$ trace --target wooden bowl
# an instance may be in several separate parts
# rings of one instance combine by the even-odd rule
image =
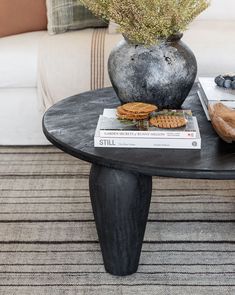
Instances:
[[[225,106],[225,105],[221,103],[217,103],[212,105],[212,104],[208,106],[209,113],[211,120],[213,126],[215,130],[220,137],[222,139],[226,142],[228,143],[232,143],[235,139],[235,110],[232,109]]]

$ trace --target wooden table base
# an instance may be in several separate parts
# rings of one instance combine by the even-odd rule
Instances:
[[[106,271],[114,275],[124,276],[132,274],[137,271],[145,230],[148,216],[152,190],[152,177],[141,174],[108,168],[93,164],[90,173],[90,193],[93,210],[103,258]]]

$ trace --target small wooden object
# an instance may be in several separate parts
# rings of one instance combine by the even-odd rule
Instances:
[[[209,113],[211,120],[213,126],[218,135],[226,142],[228,143],[232,143],[235,139],[235,110],[232,109],[225,106],[224,104],[220,103],[215,103],[217,104],[212,104],[208,106]]]

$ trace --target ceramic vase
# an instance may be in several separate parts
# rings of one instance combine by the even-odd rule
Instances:
[[[138,101],[156,104],[159,108],[171,108],[175,109],[180,108],[182,104],[188,95],[194,83],[197,72],[197,64],[196,59],[193,53],[181,39],[183,34],[178,34],[157,42],[156,44],[149,47],[132,42],[125,38],[113,49],[109,57],[108,64],[108,71],[112,85],[117,95],[122,103]]]

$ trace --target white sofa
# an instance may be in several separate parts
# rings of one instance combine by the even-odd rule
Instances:
[[[41,128],[42,113],[39,108],[37,88],[38,62],[38,50],[40,42],[47,32],[42,31],[1,38],[0,41],[0,145],[44,145],[48,143],[43,134]],[[215,76],[220,73],[229,72],[235,72],[235,0],[212,0],[212,6],[191,24],[189,29],[184,35],[184,40],[195,53],[198,63],[198,75],[205,76]],[[69,88],[68,82],[62,86],[66,88],[66,95],[72,95],[90,89],[90,72],[87,70],[77,79],[77,86]],[[106,64],[109,53],[111,49],[122,37],[118,34],[112,34],[106,33],[105,52],[104,62]],[[84,66],[84,50],[79,45],[76,56],[70,57],[76,59],[77,64]],[[93,30],[88,29],[84,31],[78,31],[73,33],[78,39],[85,34],[91,35]],[[61,42],[66,42],[66,39],[71,37],[70,32],[59,36]],[[105,69],[104,85],[109,86],[107,70]],[[63,72],[63,63],[67,60],[61,56],[61,68]],[[90,69],[90,65],[86,64],[87,69]],[[86,54],[91,55],[89,50]]]

